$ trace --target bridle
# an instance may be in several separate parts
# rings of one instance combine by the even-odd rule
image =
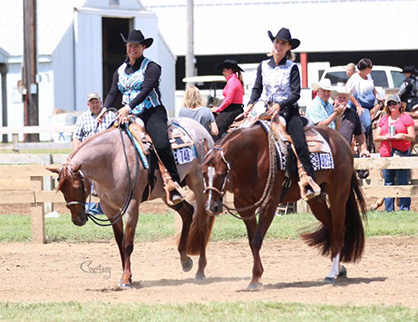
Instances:
[[[66,203],[66,206],[69,210],[71,206],[79,206],[83,207],[84,210],[85,206],[85,194],[84,175],[82,171],[80,170],[74,171],[72,168],[71,164],[66,163],[61,166],[57,180],[58,180],[59,183],[61,180],[62,172],[66,166],[70,172],[75,175],[79,175],[80,176],[81,186],[83,193],[82,201],[71,201]]]
[[[274,144],[274,135],[271,129],[268,134],[269,162],[270,160],[269,173],[265,188],[261,197],[257,202],[249,206],[241,208],[232,208],[222,202],[222,206],[227,210],[229,214],[239,219],[247,221],[252,219],[258,215],[258,212],[255,212],[253,216],[243,218],[235,214],[234,212],[240,212],[265,206],[269,200],[268,196],[269,196],[272,191],[275,177],[275,166],[276,152]],[[218,146],[208,151],[209,152],[205,155],[205,159],[210,155],[208,154],[213,153],[212,159],[214,160],[216,153],[220,152],[221,160],[226,164],[227,168],[224,180],[222,186],[221,190],[217,189],[216,187],[210,186],[205,187],[204,192],[206,194],[211,191],[215,192],[221,197],[222,201],[226,191],[226,184],[229,179],[228,175],[231,168],[229,163],[226,159],[222,147]],[[213,181],[209,178],[210,183]],[[213,179],[213,172],[211,175]]]
[[[205,194],[209,192],[213,191],[218,194],[222,199],[225,194],[225,190],[227,182],[229,181],[228,176],[230,169],[230,165],[228,161],[226,160],[222,147],[218,146],[220,147],[215,147],[208,151],[206,155],[205,154],[205,158],[212,153],[213,153],[213,157],[211,158],[214,158],[217,152],[219,152],[221,156],[221,160],[226,164],[226,171],[221,190],[218,189],[212,185],[210,186],[206,186],[204,190]],[[210,178],[209,183],[212,184],[213,173],[207,175],[211,177]],[[210,171],[214,171],[213,166],[208,168],[212,170]]]
[[[139,168],[139,157],[137,153],[135,153],[136,169],[133,184],[131,181],[131,171],[130,171],[128,158],[122,132],[122,128],[123,127],[119,126],[119,131],[121,139],[124,155],[127,171],[127,178],[128,184],[126,197],[124,203],[117,213],[111,218],[101,219],[90,213],[86,211],[86,216],[99,226],[112,226],[122,219],[127,210],[131,200],[137,184]],[[77,175],[80,175],[81,182],[81,186],[83,190],[83,202],[73,201],[67,202],[66,206],[70,209],[71,206],[82,206],[84,211],[86,205],[85,201],[86,199],[85,194],[84,175],[81,170],[73,171],[71,164],[67,163],[63,164],[59,172],[58,181],[60,182],[61,178],[60,177],[64,167],[68,167],[70,172]],[[89,203],[91,202],[91,193],[89,197],[90,198]],[[101,222],[110,222],[105,224]]]

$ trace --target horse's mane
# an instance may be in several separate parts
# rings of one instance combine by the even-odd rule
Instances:
[[[260,124],[257,123],[247,128],[239,128],[230,133],[228,133],[225,137],[221,139],[217,145],[220,146],[225,147],[225,148],[232,144],[237,140],[239,140],[241,136],[246,135],[247,132],[253,131],[257,129],[258,128],[262,128]]]
[[[80,146],[67,157],[67,162],[73,158],[81,149],[84,146],[90,144],[91,140],[95,140],[100,137],[115,129],[116,128],[112,126],[104,131],[97,133],[97,134],[90,137],[86,140],[82,142]]]

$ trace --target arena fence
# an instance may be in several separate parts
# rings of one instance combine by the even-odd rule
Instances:
[[[46,213],[52,211],[54,203],[64,203],[65,201],[62,194],[54,191],[57,175],[47,170],[46,167],[52,167],[59,168],[61,164],[65,162],[67,155],[58,155],[42,154],[38,155],[10,154],[4,154],[0,156],[0,204],[26,204],[30,205],[30,213],[32,220],[32,239],[33,243],[46,243],[44,218]],[[414,156],[410,157],[381,158],[376,156],[368,159],[355,159],[354,164],[356,169],[366,169],[370,170],[370,177],[362,181],[362,187],[365,194],[366,198],[399,197],[413,197],[417,196],[418,186],[418,177],[416,169],[418,168],[418,157]],[[391,169],[411,169],[411,184],[407,186],[384,186],[379,173],[382,168]],[[298,203],[298,212],[306,212],[306,203],[302,201]],[[302,207],[303,203],[305,208]]]

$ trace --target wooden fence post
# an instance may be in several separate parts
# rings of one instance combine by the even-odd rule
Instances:
[[[31,210],[32,232],[32,242],[38,244],[45,244],[46,242],[45,234],[44,203],[38,203],[35,199],[31,206]],[[39,191],[42,190],[43,181],[43,177],[37,177],[31,177],[31,187],[33,195],[35,196],[35,191]]]
[[[53,178],[50,176],[46,176],[44,177],[43,178],[43,190],[51,191],[53,186]],[[43,155],[42,156],[42,164],[45,165],[51,165],[53,160],[52,159],[52,155],[50,154],[45,154]],[[49,213],[53,211],[53,203],[51,202],[44,202],[44,214]]]

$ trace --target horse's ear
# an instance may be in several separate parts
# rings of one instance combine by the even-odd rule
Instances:
[[[209,146],[206,138],[205,137],[203,144],[205,155],[207,154],[209,150]]]
[[[52,168],[46,167],[46,169],[54,173],[59,174],[59,169],[55,168]]]

